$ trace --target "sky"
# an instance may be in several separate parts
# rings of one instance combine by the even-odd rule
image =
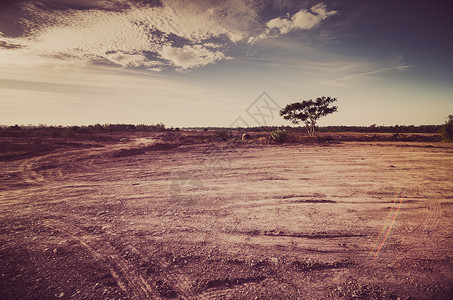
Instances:
[[[302,1],[276,0],[204,0],[194,1],[170,0],[1,0],[0,8],[0,124],[86,125],[100,123],[155,124],[161,122],[170,127],[291,125],[278,116],[278,110],[290,103],[326,96],[337,98],[338,112],[319,120],[319,125],[407,125],[442,124],[453,111],[453,14],[448,1],[364,0]]]

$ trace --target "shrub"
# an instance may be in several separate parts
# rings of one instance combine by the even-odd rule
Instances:
[[[287,138],[287,134],[286,130],[278,129],[273,131],[272,131],[269,137],[269,139],[274,141],[277,142],[281,143],[285,142]]]
[[[57,128],[53,128],[52,127],[51,132],[52,137],[61,137],[62,135],[61,130]]]
[[[245,132],[242,136],[241,140],[242,138],[242,142],[243,141],[251,139],[251,138],[250,134],[246,133]]]
[[[216,140],[221,141],[227,141],[233,138],[231,132],[224,130],[219,130],[221,131],[216,131],[215,135],[216,139]]]
[[[440,134],[442,135],[443,139],[443,141],[449,142],[453,142],[453,115],[449,115],[445,124],[441,127]]]
[[[62,137],[70,138],[75,137],[75,132],[72,130],[67,128],[65,130],[64,128],[62,135],[64,136]]]

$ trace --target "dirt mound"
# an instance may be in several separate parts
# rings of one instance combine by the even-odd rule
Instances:
[[[76,149],[87,148],[104,147],[100,144],[86,143],[77,141],[61,139],[41,138],[0,138],[0,161],[11,161],[43,155],[54,152],[54,151],[64,149]]]
[[[131,156],[143,154],[150,151],[158,151],[171,150],[179,147],[179,145],[177,144],[165,143],[157,143],[150,146],[131,148],[127,148],[121,149],[112,153],[111,156],[113,158]]]

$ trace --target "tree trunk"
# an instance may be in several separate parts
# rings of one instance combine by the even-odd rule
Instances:
[[[307,130],[308,135],[311,136],[309,124],[308,126],[308,123],[305,123],[305,126]]]
[[[310,137],[314,137],[315,127],[316,121],[313,119],[311,120]]]

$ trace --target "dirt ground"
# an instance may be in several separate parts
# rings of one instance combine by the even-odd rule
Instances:
[[[453,299],[453,146],[441,143],[361,142],[268,145],[223,142],[173,145],[152,136],[144,135],[92,147],[59,149],[48,154],[0,162],[0,299],[288,299]]]

